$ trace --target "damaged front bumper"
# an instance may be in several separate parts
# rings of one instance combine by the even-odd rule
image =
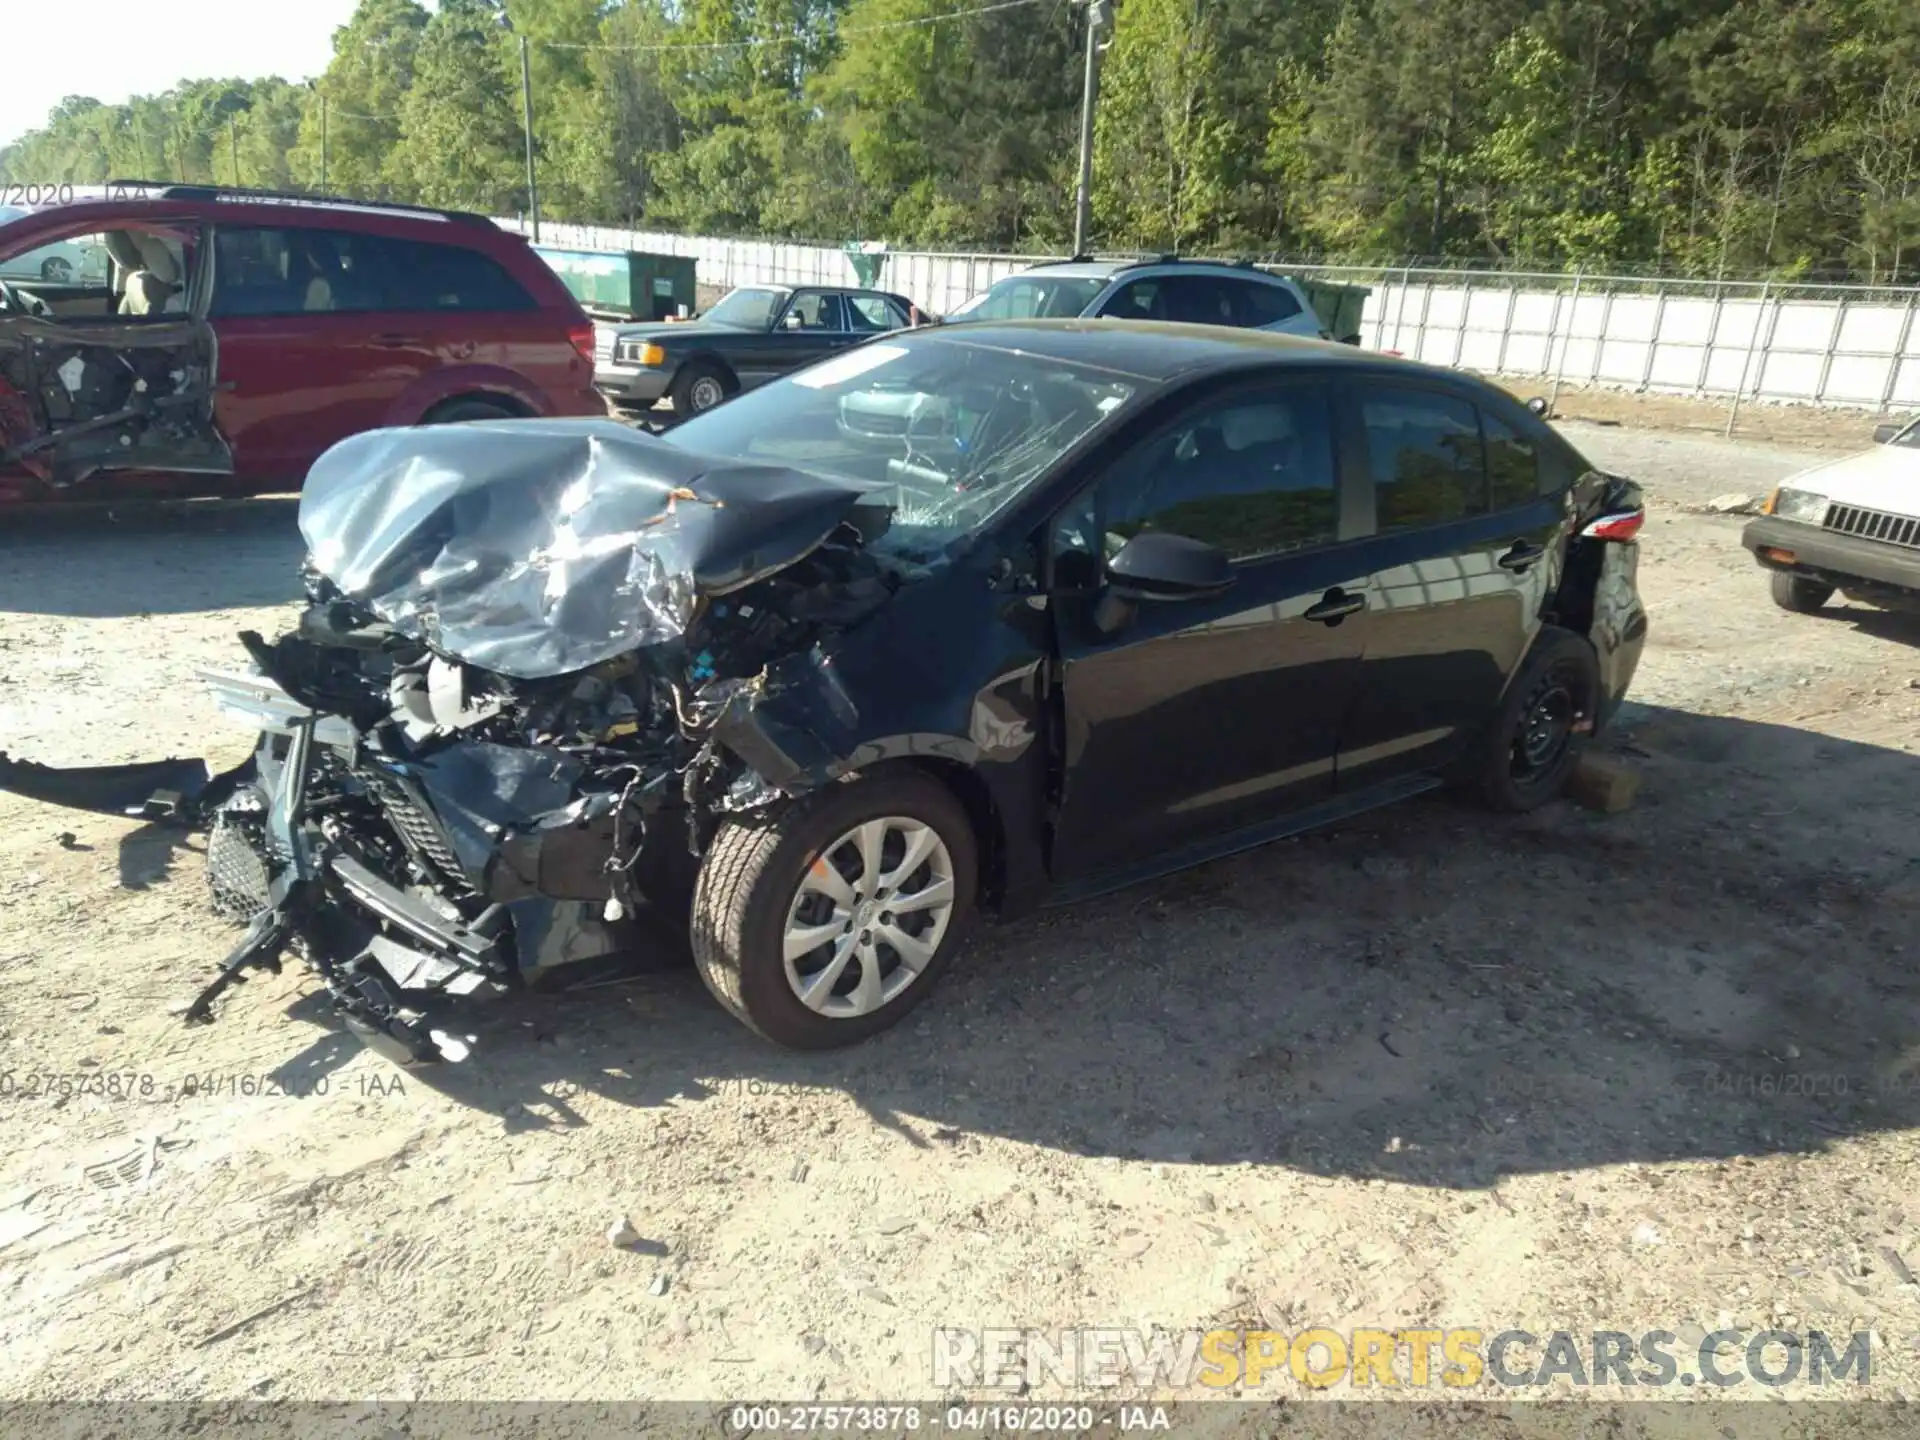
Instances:
[[[293,950],[324,980],[341,1020],[371,1046],[402,1064],[464,1058],[468,1042],[449,1028],[464,1001],[537,985],[556,969],[627,956],[642,942],[605,860],[614,848],[603,805],[567,803],[575,777],[569,757],[477,742],[455,742],[424,762],[380,754],[377,741],[339,716],[315,714],[265,675],[202,672],[221,711],[261,732],[248,782],[210,813],[209,875],[229,914],[250,914],[247,931],[185,1014],[189,1024],[210,1021],[218,997],[257,968],[279,973],[282,957]],[[362,843],[367,822],[349,819],[355,807],[385,820],[386,851]],[[396,882],[390,860],[404,851],[416,867],[412,884]],[[545,823],[517,827],[506,818],[531,816]]]

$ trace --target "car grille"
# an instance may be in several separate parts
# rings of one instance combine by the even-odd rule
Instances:
[[[1920,548],[1920,518],[1833,503],[1829,508],[1823,523],[1825,528],[1845,534],[1911,548]]]
[[[603,326],[595,326],[595,332],[593,356],[597,365],[609,363],[613,358],[616,340],[615,331]]]
[[[428,861],[453,896],[463,899],[475,893],[436,818],[415,802],[404,787],[382,772],[363,767],[356,774],[390,825],[412,852]]]

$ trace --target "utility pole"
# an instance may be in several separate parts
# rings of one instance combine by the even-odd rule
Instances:
[[[1112,0],[1084,0],[1087,6],[1084,79],[1079,154],[1079,167],[1074,236],[1074,255],[1086,255],[1090,225],[1094,132],[1094,114],[1097,97],[1101,53],[1106,47],[1102,37],[1112,22]]]
[[[323,92],[320,97],[321,147],[320,192],[325,195],[328,191],[329,131],[328,98]]]
[[[242,185],[240,170],[239,154],[237,143],[237,126],[234,117],[229,115],[229,126],[230,152],[233,170],[233,183],[236,189]]]
[[[528,38],[520,34],[519,42],[523,87],[523,113],[529,209],[531,220],[531,238],[536,245],[540,239],[540,217],[536,178],[534,128]]]

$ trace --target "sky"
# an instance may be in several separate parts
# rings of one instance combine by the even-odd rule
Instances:
[[[0,85],[0,146],[45,123],[48,112],[69,94],[87,95],[106,103],[122,103],[134,94],[157,94],[191,79],[280,77],[296,81],[320,74],[330,58],[332,32],[352,15],[356,0],[171,0],[157,7],[149,0],[4,0],[5,80]]]

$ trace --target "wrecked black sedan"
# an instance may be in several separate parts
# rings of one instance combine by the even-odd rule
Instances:
[[[242,636],[252,664],[209,679],[219,706],[262,732],[253,762],[218,778],[193,764],[83,773],[0,766],[0,782],[59,802],[162,810],[207,823],[215,898],[249,929],[191,1016],[205,1019],[225,984],[294,950],[321,974],[347,1024],[405,1061],[460,1055],[462,999],[588,973],[645,943],[644,914],[684,918],[700,973],[719,1002],[764,1036],[793,1047],[833,1047],[890,1026],[927,994],[975,910],[1004,916],[1188,866],[1451,782],[1510,812],[1549,801],[1630,684],[1647,626],[1635,588],[1638,488],[1595,470],[1524,406],[1473,378],[1311,341],[1216,329],[1071,321],[929,329],[869,343],[655,437],[601,421],[503,421],[368,433],[339,444],[312,469],[301,504],[311,604],[286,636]],[[850,399],[871,424],[843,424]]]

